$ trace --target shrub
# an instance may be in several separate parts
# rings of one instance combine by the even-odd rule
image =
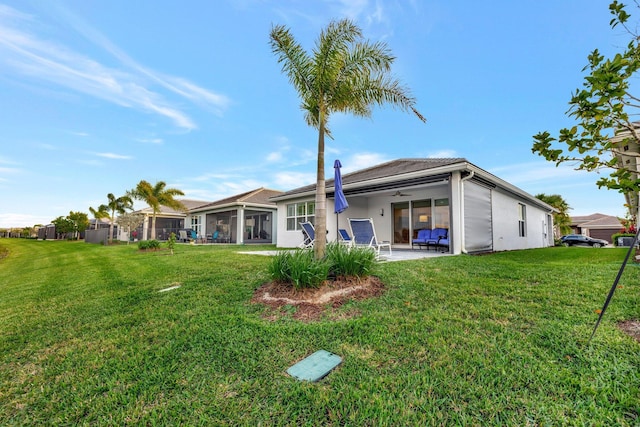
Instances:
[[[348,276],[365,277],[371,274],[372,269],[376,262],[376,256],[375,252],[372,248],[364,247],[355,247],[351,248],[339,243],[331,243],[327,245],[326,256],[330,266],[331,273],[336,277],[343,276]]]
[[[331,276],[337,277],[342,276],[351,276],[364,277],[370,275],[376,260],[375,252],[370,248],[350,248],[338,243],[332,243],[327,246],[326,257],[319,261],[315,260],[313,250],[282,251],[277,253],[268,266],[268,273],[272,280],[292,284],[296,289],[318,287]]]
[[[156,240],[143,240],[138,242],[138,248],[141,250],[156,250],[160,248],[160,242]]]
[[[167,242],[167,245],[170,250],[170,251],[173,256],[173,253],[176,241],[176,234],[173,232],[171,232],[169,238]]]
[[[295,250],[293,251],[282,251],[276,254],[268,266],[268,272],[273,280],[292,284],[296,289],[318,287],[328,278],[330,264],[325,260],[316,261],[312,250]]]
[[[632,233],[623,232],[619,233],[616,233],[611,236],[612,241],[614,245],[614,246],[618,246],[618,238],[621,237],[629,237],[633,238],[635,237],[635,233]]]

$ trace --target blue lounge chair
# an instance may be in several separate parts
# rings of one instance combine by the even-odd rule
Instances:
[[[444,228],[434,228],[431,232],[431,237],[427,241],[427,246],[441,247],[445,246],[448,247],[449,245],[448,234],[448,230]]]
[[[392,251],[390,242],[380,242],[376,236],[373,222],[371,218],[363,219],[356,219],[350,218],[349,222],[352,233],[354,244],[357,246],[365,246],[373,248],[375,250],[378,257],[380,256],[380,251],[382,247],[387,247],[389,251],[389,255],[391,255]]]
[[[312,223],[308,222],[301,222],[300,224],[303,235],[303,242],[299,246],[300,248],[305,249],[312,248],[314,244],[315,238],[315,229]]]
[[[346,229],[340,229],[338,230],[339,234],[339,239],[340,243],[344,244],[350,247],[354,245],[354,242],[352,237],[351,237]]]
[[[417,245],[421,248],[423,246],[427,246],[427,250],[429,246],[428,242],[431,238],[431,229],[422,229],[420,230],[419,230],[417,235],[415,239],[412,240],[412,247],[413,249],[413,245]]]

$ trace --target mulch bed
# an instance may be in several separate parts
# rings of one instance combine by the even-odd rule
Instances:
[[[320,288],[295,289],[292,284],[276,282],[269,282],[264,284],[256,290],[251,302],[264,305],[267,309],[263,317],[269,320],[277,320],[283,317],[291,317],[296,320],[307,321],[314,321],[322,318],[341,319],[357,316],[357,311],[344,311],[337,310],[348,301],[365,299],[380,296],[384,291],[385,287],[378,277],[370,276],[365,278],[341,277],[331,281],[326,281]]]
[[[636,341],[640,342],[640,320],[628,320],[624,321],[618,323],[618,327],[624,332],[628,335],[635,339]]]

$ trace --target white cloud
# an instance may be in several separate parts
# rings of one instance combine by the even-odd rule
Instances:
[[[78,31],[88,39],[114,56],[122,63],[120,68],[109,67],[63,45],[27,31],[26,28],[35,28],[35,25],[25,25],[25,21],[32,21],[30,17],[4,5],[0,10],[0,64],[3,64],[5,73],[11,70],[15,73],[35,79],[51,82],[63,87],[123,106],[157,114],[171,120],[176,126],[189,130],[198,128],[193,120],[153,87],[159,86],[195,103],[211,107],[219,114],[230,105],[230,100],[223,95],[217,94],[200,87],[181,77],[167,76],[153,72],[134,61],[103,36],[66,11],[65,16]]]
[[[37,224],[41,224],[45,225],[50,223],[51,217],[16,213],[2,213],[0,216],[0,228],[25,227],[30,227]]]
[[[0,164],[17,165],[18,163],[10,159],[3,156],[0,156]]]
[[[349,18],[355,20],[361,16],[369,6],[369,0],[339,0],[341,12],[343,14]]]
[[[206,173],[195,177],[191,179],[197,182],[218,181],[223,181],[240,177],[236,174],[228,173]]]
[[[522,163],[502,166],[489,169],[488,171],[506,181],[518,186],[523,186],[528,184],[548,182],[553,186],[560,184],[567,184],[567,180],[575,179],[576,180],[582,180],[589,177],[595,176],[585,171],[578,171],[570,166],[564,165],[557,167],[553,163],[547,162],[529,162],[527,163]]]
[[[101,166],[104,164],[103,163],[97,160],[93,159],[80,159],[82,160],[77,160],[77,163],[86,165],[91,166]]]
[[[8,175],[11,174],[16,174],[22,172],[22,170],[18,168],[4,167],[0,167],[0,174]]]
[[[136,140],[143,143],[154,144],[163,144],[164,142],[165,141],[161,138],[140,138]]]
[[[282,161],[283,157],[283,154],[280,152],[272,152],[267,155],[266,160],[268,162],[275,163],[273,162],[278,162]]]
[[[316,177],[315,173],[311,173],[291,172],[283,171],[274,174],[272,180],[278,188],[290,189],[312,184],[316,182]]]
[[[379,153],[360,153],[351,156],[343,161],[341,158],[342,169],[342,173],[344,174],[363,169],[382,163],[386,162],[390,160],[386,155]],[[333,162],[330,166],[333,167]]]
[[[131,160],[132,158],[133,157],[127,155],[123,155],[112,153],[107,153],[95,153],[96,156],[110,159],[123,160]]]
[[[84,137],[88,137],[89,135],[89,133],[76,131],[70,131],[70,133],[76,136]]]
[[[454,150],[448,150],[444,149],[439,151],[429,153],[426,157],[429,158],[454,158],[458,157],[457,152]]]

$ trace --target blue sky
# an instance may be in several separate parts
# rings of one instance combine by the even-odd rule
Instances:
[[[595,48],[609,55],[629,40],[622,31],[609,28],[608,1],[538,0],[477,2],[457,0],[328,0],[148,1],[110,0],[0,1],[0,227],[30,226],[106,203],[108,192],[120,196],[144,179],[154,183],[160,180],[185,192],[187,198],[212,201],[259,187],[286,190],[315,182],[317,131],[305,125],[297,97],[267,44],[272,25],[285,24],[309,52],[322,28],[334,18],[353,18],[370,41],[385,41],[397,57],[393,70],[417,99],[417,109],[429,120],[426,124],[411,115],[389,107],[375,109],[371,120],[335,114],[329,123],[335,140],[329,140],[326,151],[327,177],[332,176],[333,159],[340,158],[344,173],[397,158],[428,157],[461,157],[532,194],[561,194],[572,208],[570,215],[601,213],[624,216],[624,198],[617,192],[596,188],[597,175],[554,165],[531,153],[532,135],[547,129],[555,136],[560,128],[574,124],[565,114],[572,91],[581,86],[588,54]]]

